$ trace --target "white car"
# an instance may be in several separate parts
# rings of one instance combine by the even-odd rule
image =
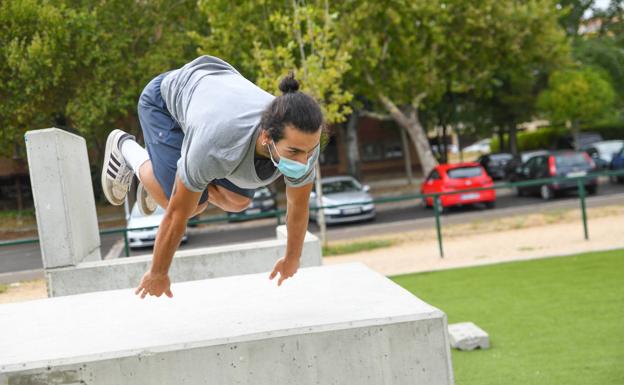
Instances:
[[[463,152],[471,152],[486,153],[490,153],[491,151],[490,145],[491,143],[491,138],[487,138],[478,141],[468,146],[463,149]]]
[[[375,219],[376,214],[373,199],[368,192],[370,190],[369,186],[363,185],[354,178],[350,176],[339,176],[333,177],[322,178],[321,182],[323,195],[322,200],[322,207],[340,205],[340,207],[328,208],[323,209],[326,224],[343,223]],[[310,219],[318,223],[319,211],[314,209],[317,207],[317,197],[314,191],[311,194],[309,203],[310,211]]]
[[[609,140],[607,141],[603,141],[595,142],[589,145],[583,147],[581,150],[586,151],[594,160],[599,168],[608,169],[612,161],[614,156],[618,154],[624,147],[624,140]]]
[[[143,216],[140,212],[137,205],[135,204],[132,209],[127,224],[127,229],[139,229],[127,231],[128,243],[131,248],[137,248],[153,246],[156,238],[158,227],[143,229],[142,228],[154,226],[159,226],[165,214],[165,210],[159,206],[153,214],[148,216]],[[182,241],[184,244],[188,239],[188,233],[185,231]]]

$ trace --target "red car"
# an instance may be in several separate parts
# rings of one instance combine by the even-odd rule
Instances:
[[[440,196],[441,210],[453,206],[458,206],[479,203],[484,203],[487,208],[493,208],[496,200],[496,194],[494,189],[490,189],[477,191],[461,192],[463,190],[478,188],[485,188],[493,186],[493,182],[479,163],[473,162],[465,162],[467,163],[447,164],[437,165],[431,172],[421,187],[421,193],[426,194],[448,192],[459,192],[455,194],[444,195]],[[428,197],[423,200],[426,207],[433,207],[433,197]]]

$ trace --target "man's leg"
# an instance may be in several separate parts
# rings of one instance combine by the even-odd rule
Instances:
[[[139,169],[139,178],[147,191],[151,196],[161,207],[166,208],[168,204],[168,200],[165,193],[159,183],[154,174],[151,161],[149,160],[141,165]],[[189,217],[192,217],[204,211],[208,207],[208,202],[198,204],[196,211]]]
[[[220,208],[225,211],[232,212],[239,212],[245,210],[251,202],[251,198],[242,195],[229,190],[222,186],[211,183],[208,187],[208,201],[212,204]]]

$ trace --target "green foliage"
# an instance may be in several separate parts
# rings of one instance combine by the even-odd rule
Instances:
[[[618,94],[620,104],[624,104],[624,46],[620,46],[613,38],[605,36],[598,37],[577,39],[574,44],[573,54],[576,59],[585,65],[599,68],[605,71],[613,88]]]
[[[301,89],[314,97],[321,103],[326,121],[330,123],[342,122],[350,112],[349,103],[353,95],[342,86],[343,75],[350,69],[350,54],[336,37],[335,30],[338,15],[330,9],[328,1],[314,1],[306,2],[297,0],[287,3],[276,1],[250,2],[242,6],[233,7],[229,1],[200,1],[200,7],[208,19],[211,29],[207,37],[196,34],[191,35],[200,43],[202,52],[219,55],[239,65],[261,87],[274,94],[279,94],[278,85],[282,77],[293,71],[301,83]]]
[[[21,137],[26,130],[55,126],[75,130],[85,137],[96,153],[102,148],[104,135],[114,127],[120,127],[136,132],[138,127],[135,117],[136,105],[141,90],[152,77],[159,73],[184,63],[195,55],[195,48],[186,36],[186,29],[200,29],[194,3],[186,1],[173,3],[163,0],[132,2],[117,0],[99,2],[72,0],[43,1],[26,0],[0,2],[0,96],[4,102],[0,106],[0,123],[3,129],[2,150],[13,149],[9,144],[22,142]]]
[[[604,116],[612,107],[615,96],[613,89],[602,73],[592,68],[586,67],[579,69],[572,69],[556,71],[550,76],[548,89],[541,93],[538,100],[539,107],[551,120],[556,121],[588,122]]]
[[[553,149],[560,138],[568,132],[565,128],[559,127],[546,127],[534,132],[519,132],[517,135],[517,143],[518,151],[526,151],[544,149]],[[492,153],[500,151],[500,144],[498,136],[493,136],[490,145]],[[505,140],[508,141],[508,135],[505,135]]]
[[[569,130],[563,126],[556,126],[552,127],[545,127],[533,132],[521,132],[517,134],[518,146],[518,151],[527,151],[543,149],[554,149],[560,138],[570,133]],[[580,127],[580,131],[598,133],[606,140],[617,139],[624,139],[624,120],[619,121],[615,120],[611,121],[607,120],[602,122],[586,124]],[[496,152],[500,151],[500,145],[498,136],[493,136],[492,141],[490,145],[492,152]],[[505,134],[505,140],[508,141],[508,136]]]

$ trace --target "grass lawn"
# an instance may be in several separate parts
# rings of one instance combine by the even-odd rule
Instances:
[[[570,256],[427,273],[421,273],[392,277],[393,280],[427,302],[446,312],[450,323],[472,321],[490,334],[491,349],[467,352],[451,351],[456,385],[607,385],[624,384],[624,250]]]

